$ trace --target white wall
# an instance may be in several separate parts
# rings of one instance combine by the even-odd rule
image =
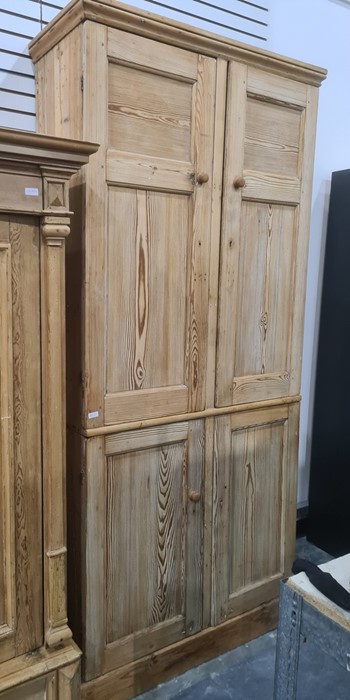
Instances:
[[[331,175],[332,171],[350,168],[350,64],[349,49],[350,27],[350,4],[344,0],[271,0],[270,31],[267,49],[327,68],[329,73],[320,90],[311,222],[311,235],[309,255],[302,381],[302,396],[299,465],[298,504],[303,504],[308,498],[310,447],[318,333],[319,309],[323,267],[323,261]]]

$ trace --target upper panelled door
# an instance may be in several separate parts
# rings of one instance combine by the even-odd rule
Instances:
[[[305,282],[309,219],[309,199],[311,186],[317,96],[315,88],[253,68],[231,62],[229,72],[222,230],[216,401],[218,406],[256,401],[296,394],[299,390]]]
[[[108,197],[107,230],[107,300],[105,420],[107,424],[143,418],[182,413],[204,409],[210,242],[211,199],[216,65],[215,60],[111,28],[108,33],[108,137],[107,160]]]

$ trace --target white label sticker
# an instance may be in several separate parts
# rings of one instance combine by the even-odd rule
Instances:
[[[34,188],[26,187],[24,191],[26,196],[38,196],[39,194],[39,190],[38,188]]]
[[[97,411],[92,412],[88,413],[88,419],[93,419],[98,417],[99,416],[99,412]]]

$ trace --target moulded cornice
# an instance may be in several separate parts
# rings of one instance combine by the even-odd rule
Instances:
[[[209,56],[239,61],[276,72],[318,87],[327,74],[325,69],[282,56],[220,36],[126,5],[110,0],[72,0],[46,28],[31,41],[29,49],[33,61],[37,62],[65,36],[82,22],[88,20],[144,36],[192,51],[196,51]]]
[[[49,136],[35,133],[0,128],[0,161],[11,164],[18,162],[27,167],[38,168],[45,166],[52,168],[59,168],[61,172],[69,171],[69,176],[83,165],[87,163],[90,155],[97,151],[99,144]]]

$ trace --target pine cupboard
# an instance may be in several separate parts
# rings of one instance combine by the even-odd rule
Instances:
[[[97,147],[91,144],[51,138],[18,131],[0,129],[0,409],[1,413],[0,440],[0,700],[26,700],[37,699],[78,700],[80,684],[80,651],[73,641],[67,618],[66,554],[65,381],[64,373],[65,357],[64,249],[70,223],[68,181]]]
[[[36,66],[39,129],[45,133],[95,141],[102,145],[70,185],[74,233],[67,245],[67,355],[69,499],[69,573],[70,617],[76,640],[83,650],[83,699],[128,698],[178,672],[275,627],[278,581],[290,568],[294,553],[301,348],[313,157],[318,91],[326,71],[227,40],[108,0],[73,0],[29,47]]]

